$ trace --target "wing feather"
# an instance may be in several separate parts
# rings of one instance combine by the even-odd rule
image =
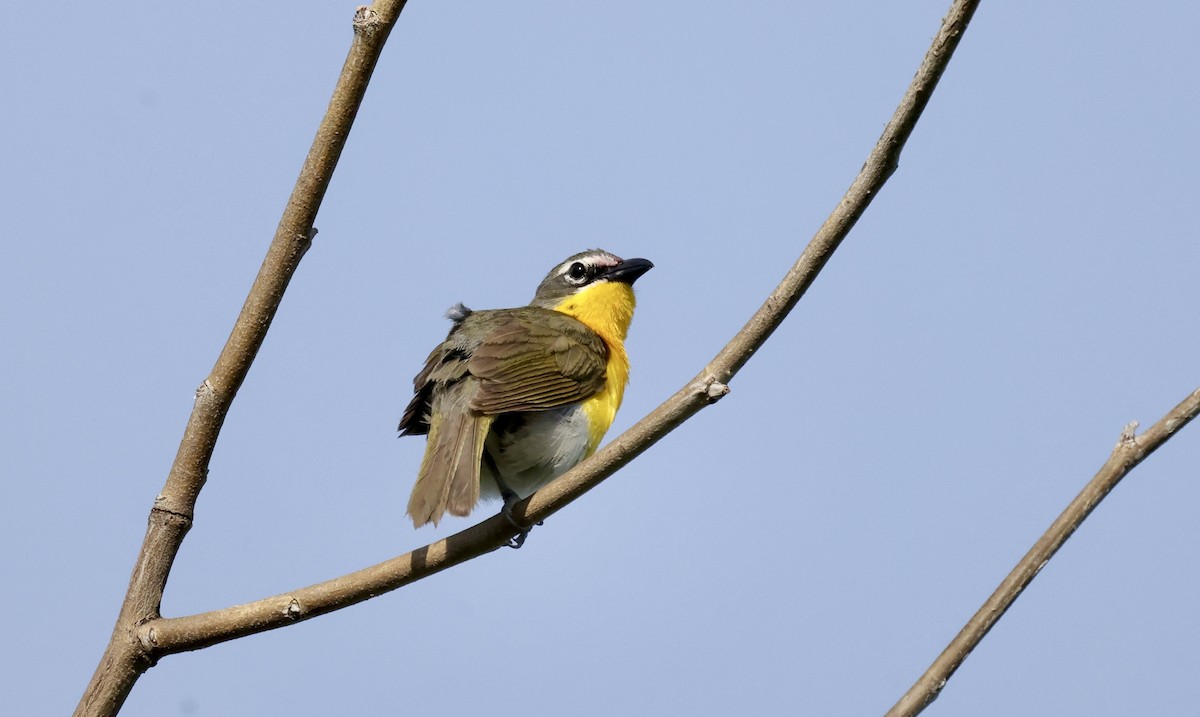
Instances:
[[[489,332],[475,349],[467,363],[469,373],[481,380],[470,404],[473,409],[492,415],[506,412],[547,410],[586,399],[603,389],[608,350],[602,339],[593,331],[575,319],[555,311],[532,308],[504,312],[503,322]]]

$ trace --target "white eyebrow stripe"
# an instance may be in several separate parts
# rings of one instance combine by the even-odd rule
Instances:
[[[614,255],[609,254],[605,252],[601,252],[594,254],[568,260],[559,265],[555,273],[559,276],[563,276],[567,274],[571,266],[576,263],[583,263],[587,268],[592,269],[599,267],[612,267],[620,264],[620,260]]]

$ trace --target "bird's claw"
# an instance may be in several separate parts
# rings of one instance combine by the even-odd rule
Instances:
[[[518,522],[512,515],[512,508],[521,499],[516,493],[509,491],[503,491],[502,496],[504,503],[501,513],[515,529],[520,532],[509,538],[506,547],[517,549],[521,548],[532,529],[533,526],[524,525]],[[544,521],[539,521],[536,525],[542,525]]]

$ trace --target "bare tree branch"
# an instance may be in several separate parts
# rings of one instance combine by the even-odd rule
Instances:
[[[1136,422],[1124,429],[1109,458],[1093,478],[1052,524],[928,669],[888,712],[887,717],[906,717],[918,714],[938,697],[950,677],[1054,555],[1098,505],[1130,471],[1200,413],[1200,389],[1197,389],[1161,419],[1139,436],[1135,436]]]
[[[139,625],[158,618],[162,595],[176,554],[193,521],[193,513],[223,421],[265,337],[287,287],[315,233],[312,225],[385,41],[406,0],[378,0],[370,8],[360,8],[354,17],[354,38],[341,75],[263,263],[235,325],[212,371],[197,390],[194,406],[164,488],[154,501],[145,538],[108,646],[77,707],[76,716],[116,715],[139,676],[155,662],[135,633]]]
[[[780,283],[742,329],[700,373],[663,404],[586,461],[513,508],[514,518],[531,524],[551,516],[642,453],[663,436],[729,391],[726,384],[780,325],[898,165],[901,152],[978,5],[978,0],[955,0],[904,97],[851,187]],[[195,649],[309,619],[380,595],[503,546],[515,532],[508,519],[496,516],[466,530],[402,556],[329,581],[243,605],[185,617],[148,619],[137,632],[141,645],[152,657]]]

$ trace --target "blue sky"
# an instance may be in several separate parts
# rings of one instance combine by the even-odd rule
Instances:
[[[140,680],[122,715],[463,714],[496,709],[534,715],[881,714],[901,695],[1100,465],[1128,421],[1150,424],[1198,386],[1196,281],[1200,265],[1195,198],[1200,182],[1197,10],[1191,3],[984,2],[890,182],[789,320],[732,383],[732,393],[533,534],[524,550],[498,553],[332,616],[163,661]],[[613,436],[688,381],[754,311],[847,187],[899,100],[946,8],[946,3],[412,3],[390,39],[316,224],[320,229],[229,418],[163,604],[167,616],[218,608],[311,584],[410,550],[470,524],[456,519],[415,533],[402,513],[424,443],[394,436],[414,372],[447,327],[441,313],[458,300],[477,308],[525,304],[547,268],[584,247],[652,259],[628,343],[634,373]],[[0,535],[8,584],[0,698],[16,714],[62,714],[72,709],[107,641],[154,496],[164,481],[197,387],[213,364],[259,265],[347,51],[351,3],[215,4],[12,5],[0,25],[5,240],[0,285],[5,341],[0,418]],[[1200,434],[1191,426],[1138,468],[1094,514],[958,672],[929,714],[1188,714],[1198,702]]]

